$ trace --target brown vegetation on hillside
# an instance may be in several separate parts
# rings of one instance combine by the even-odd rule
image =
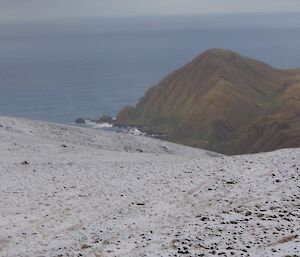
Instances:
[[[116,121],[116,125],[131,125],[145,127],[154,132],[165,134],[168,140],[184,144],[229,154],[235,154],[250,153],[273,150],[281,148],[300,146],[300,70],[282,70],[276,69],[267,64],[224,49],[212,49],[205,52],[182,68],[172,73],[158,84],[150,89],[135,107],[127,107],[120,111]]]

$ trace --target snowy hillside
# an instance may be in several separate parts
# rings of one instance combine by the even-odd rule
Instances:
[[[213,153],[140,136],[135,136],[5,117],[0,117],[0,256],[14,257],[57,256],[119,257],[156,256],[284,256],[294,255],[300,256],[300,149],[289,149],[260,154],[228,157]]]

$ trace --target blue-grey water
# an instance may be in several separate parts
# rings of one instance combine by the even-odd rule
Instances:
[[[71,122],[78,117],[91,118],[98,118],[103,114],[115,115],[123,106],[135,104],[148,88],[155,84],[167,74],[194,58],[204,50],[216,47],[228,48],[269,63],[278,68],[300,67],[300,14],[295,13],[274,14],[187,16],[134,18],[111,18],[76,20],[60,20],[52,21],[0,24],[0,115],[10,115],[57,122]]]

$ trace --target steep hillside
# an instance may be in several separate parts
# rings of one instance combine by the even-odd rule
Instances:
[[[143,127],[153,132],[165,134],[167,139],[176,142],[229,154],[237,154],[272,150],[284,147],[292,147],[299,146],[300,136],[299,116],[300,108],[299,102],[300,92],[300,70],[277,70],[266,64],[224,49],[212,49],[205,52],[184,67],[172,73],[158,84],[150,89],[135,107],[125,107],[117,116],[116,125],[131,125]]]
[[[238,256],[265,257],[300,256],[300,201],[299,196],[300,186],[300,149],[288,149],[267,153],[230,157],[145,137],[122,134],[6,117],[0,117],[0,256],[18,257],[47,256],[120,257],[187,256],[191,257],[208,256]]]

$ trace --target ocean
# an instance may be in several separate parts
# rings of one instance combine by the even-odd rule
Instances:
[[[0,115],[15,116],[64,123],[72,123],[78,117],[97,119],[104,114],[115,116],[122,107],[129,105],[135,105],[148,88],[156,84],[166,75],[194,58],[203,51],[210,48],[227,48],[248,56],[262,60],[278,68],[300,67],[300,13],[287,13],[285,14],[239,14],[188,16],[105,18],[22,22],[0,24]]]

